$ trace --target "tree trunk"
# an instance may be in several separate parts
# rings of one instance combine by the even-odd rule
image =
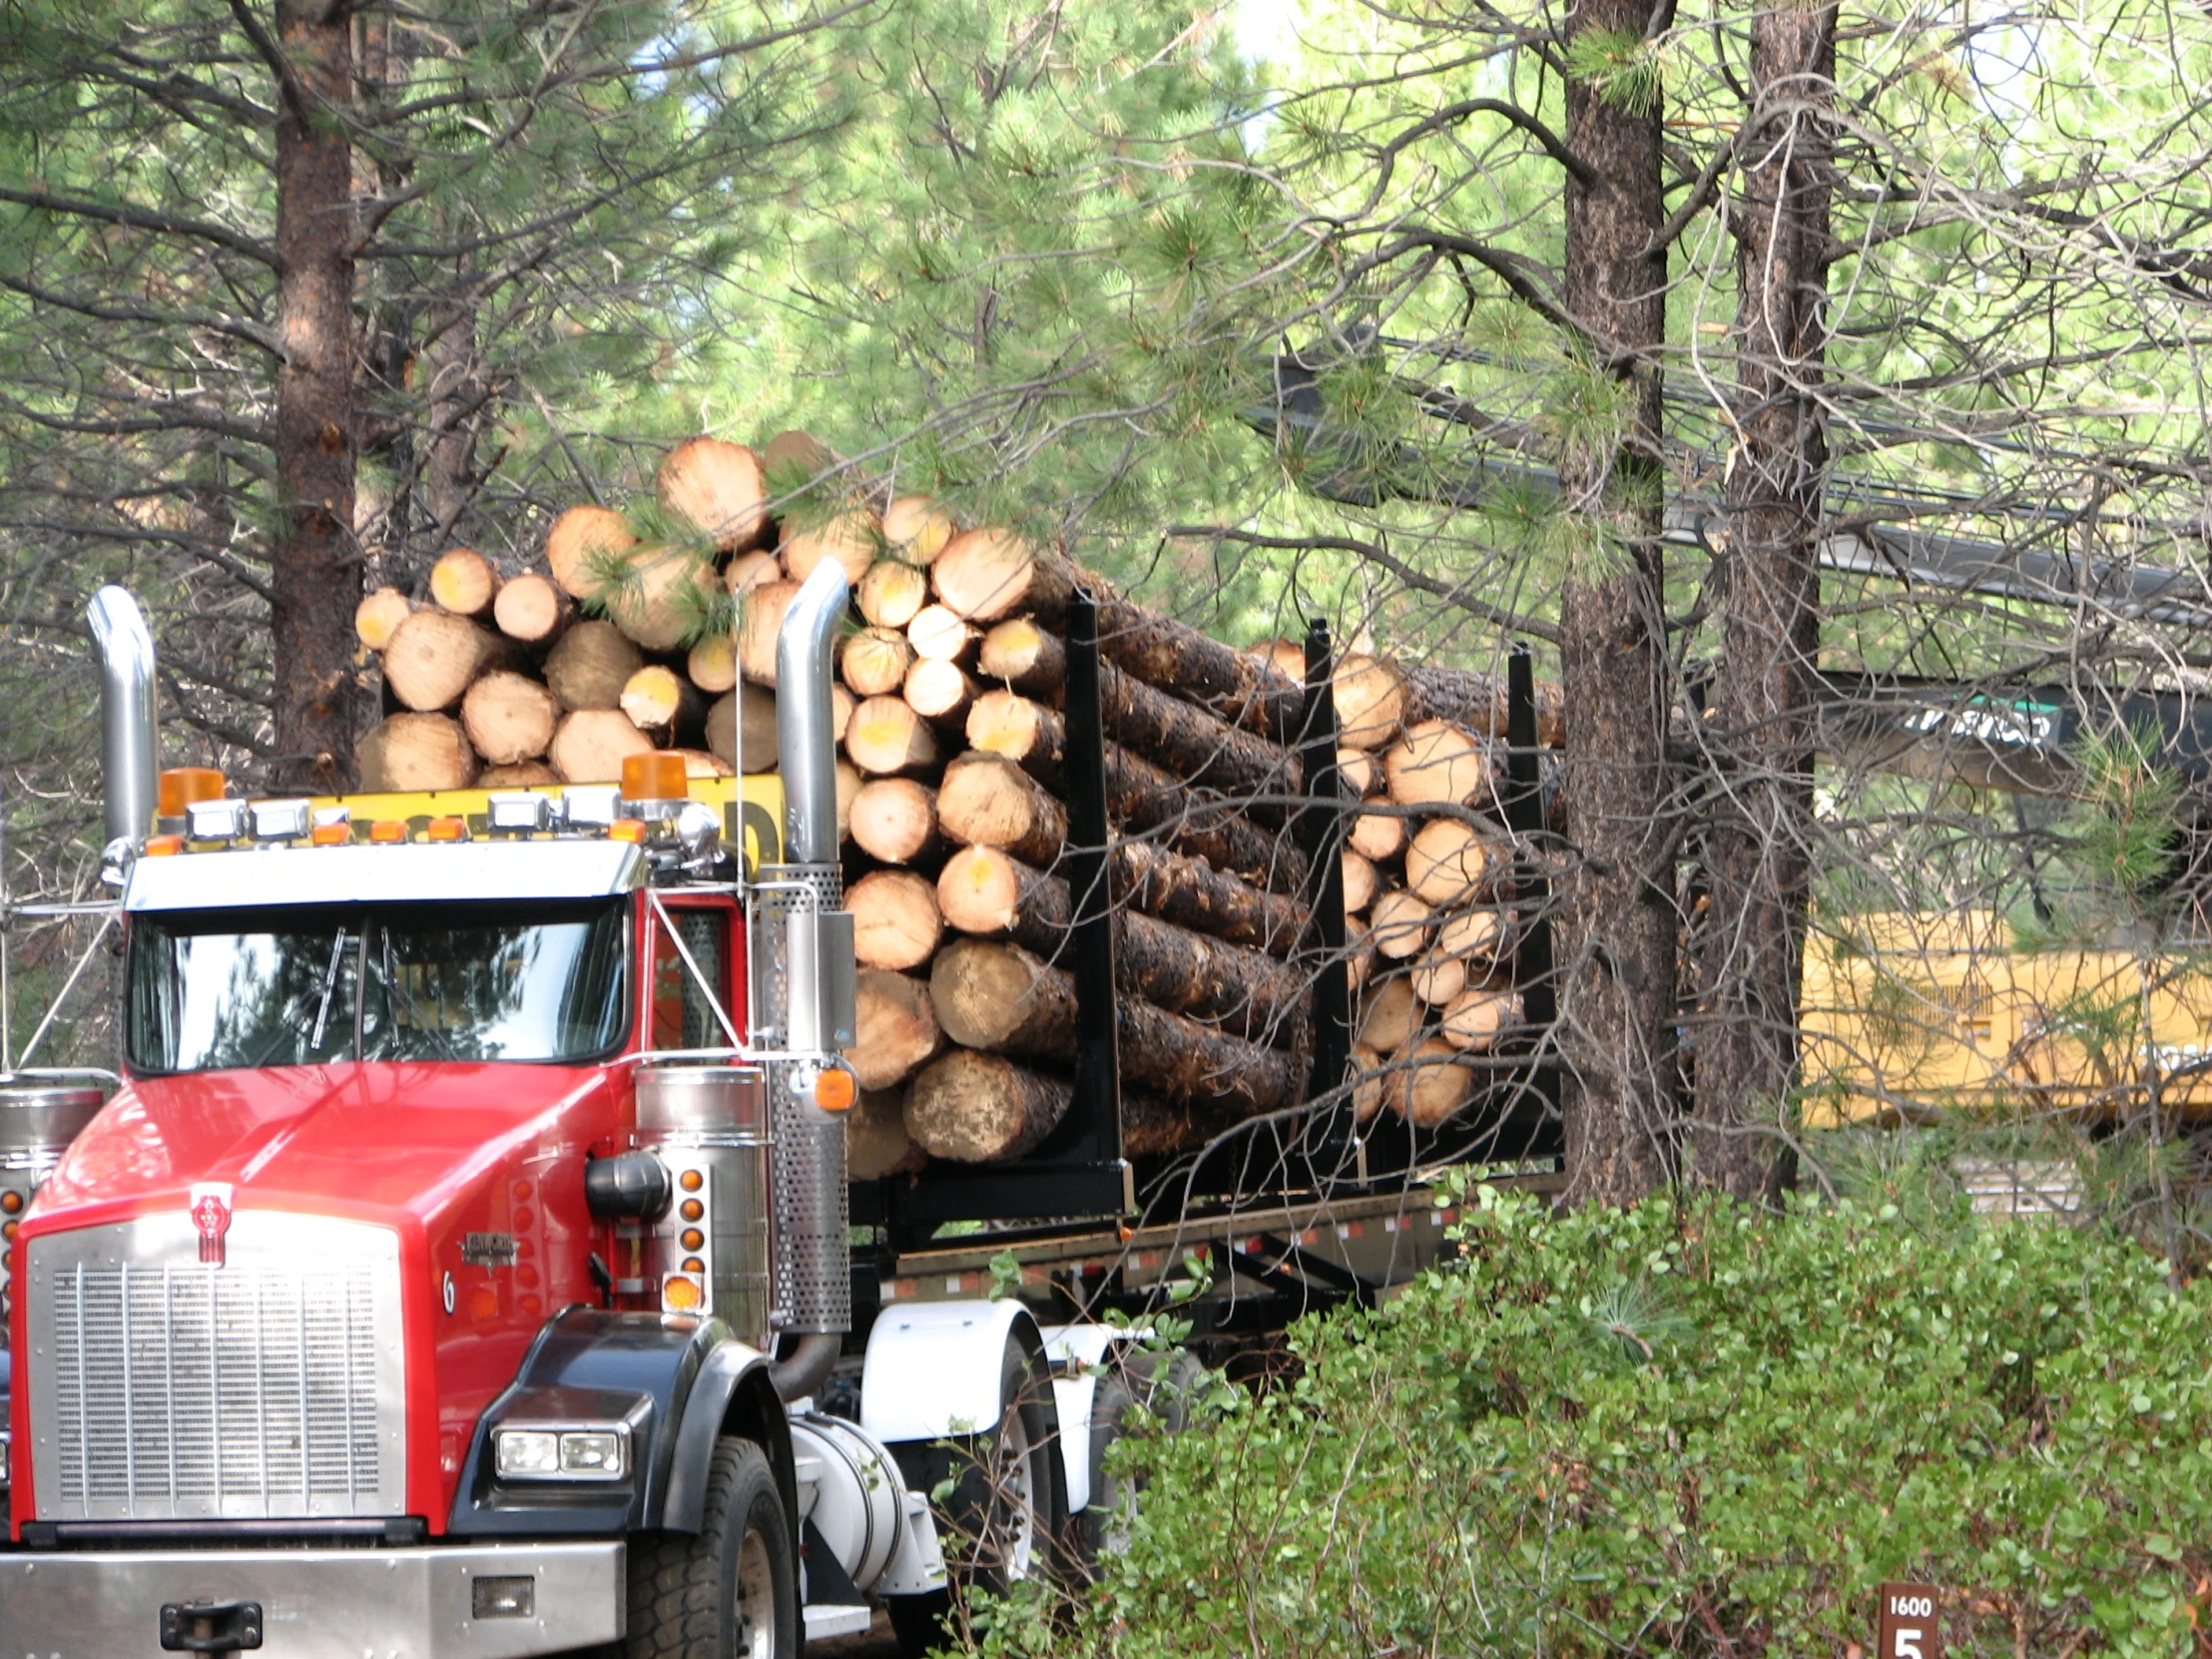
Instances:
[[[333,793],[353,784],[359,688],[351,659],[353,615],[363,592],[362,569],[353,540],[356,434],[352,394],[354,269],[351,158],[346,112],[353,98],[350,0],[278,0],[277,41],[291,72],[280,90],[275,136],[278,282],[276,329],[285,348],[276,373],[275,447],[280,505],[272,555],[275,781],[278,787]]]
[[[1651,248],[1663,223],[1661,121],[1656,97],[1640,109],[1618,88],[1575,78],[1566,85],[1567,142],[1590,176],[1568,178],[1564,260],[1566,306],[1585,333],[1583,350],[1559,371],[1626,381],[1630,418],[1617,446],[1606,431],[1566,434],[1559,459],[1561,510],[1573,521],[1571,563],[1562,591],[1561,640],[1568,754],[1567,812],[1574,838],[1560,882],[1558,1046],[1562,1071],[1568,1203],[1631,1203],[1667,1183],[1672,1163],[1676,971],[1671,838],[1667,828],[1667,672],[1661,540],[1665,483],[1658,349],[1664,341],[1666,256]],[[1652,13],[1644,0],[1575,0],[1566,25],[1571,40],[1595,33],[1640,42]]]
[[[1723,611],[1725,673],[1717,677],[1706,731],[1721,772],[1707,853],[1711,903],[1701,930],[1691,1174],[1746,1200],[1773,1199],[1793,1176],[1785,1144],[1759,1129],[1777,1124],[1798,1060],[1797,1022],[1812,835],[1812,714],[1819,641],[1819,576],[1815,552],[1827,455],[1820,398],[1824,326],[1837,11],[1833,5],[1783,5],[1759,9],[1752,18],[1751,113],[1741,144],[1744,176],[1738,200],[1737,446],[1730,471],[1728,576]]]

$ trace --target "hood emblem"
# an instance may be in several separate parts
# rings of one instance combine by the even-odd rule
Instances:
[[[226,1261],[225,1240],[233,1219],[233,1187],[227,1183],[200,1183],[191,1188],[190,1214],[199,1236],[199,1259],[201,1263],[221,1267]]]

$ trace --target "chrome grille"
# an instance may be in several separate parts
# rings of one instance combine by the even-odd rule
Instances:
[[[40,1516],[47,1519],[270,1518],[398,1514],[404,1512],[397,1240],[388,1229],[249,1211],[236,1216],[222,1266],[201,1264],[191,1221],[180,1214],[34,1240],[30,1245],[33,1464]]]

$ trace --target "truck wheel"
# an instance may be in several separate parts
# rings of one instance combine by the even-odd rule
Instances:
[[[943,1643],[945,1618],[971,1588],[1002,1594],[1012,1583],[1038,1578],[1066,1581],[1070,1527],[1057,1410],[1047,1369],[1010,1338],[1002,1362],[1000,1396],[1005,1403],[996,1429],[951,1445],[899,1446],[901,1466],[911,1488],[928,1492],[948,1476],[956,1482],[939,1515],[947,1537],[960,1542],[947,1564],[951,1590],[927,1595],[889,1598],[887,1606],[903,1654],[917,1655]]]
[[[658,1533],[636,1536],[630,1542],[628,1577],[628,1635],[622,1651],[626,1659],[797,1659],[801,1649],[796,1552],[775,1478],[764,1451],[751,1440],[726,1435],[716,1442],[710,1467],[702,1529],[698,1534]]]

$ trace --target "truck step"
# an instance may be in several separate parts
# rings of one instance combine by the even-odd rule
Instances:
[[[869,1628],[872,1616],[870,1609],[864,1605],[817,1604],[804,1608],[807,1642],[812,1642],[837,1636],[861,1633]]]

